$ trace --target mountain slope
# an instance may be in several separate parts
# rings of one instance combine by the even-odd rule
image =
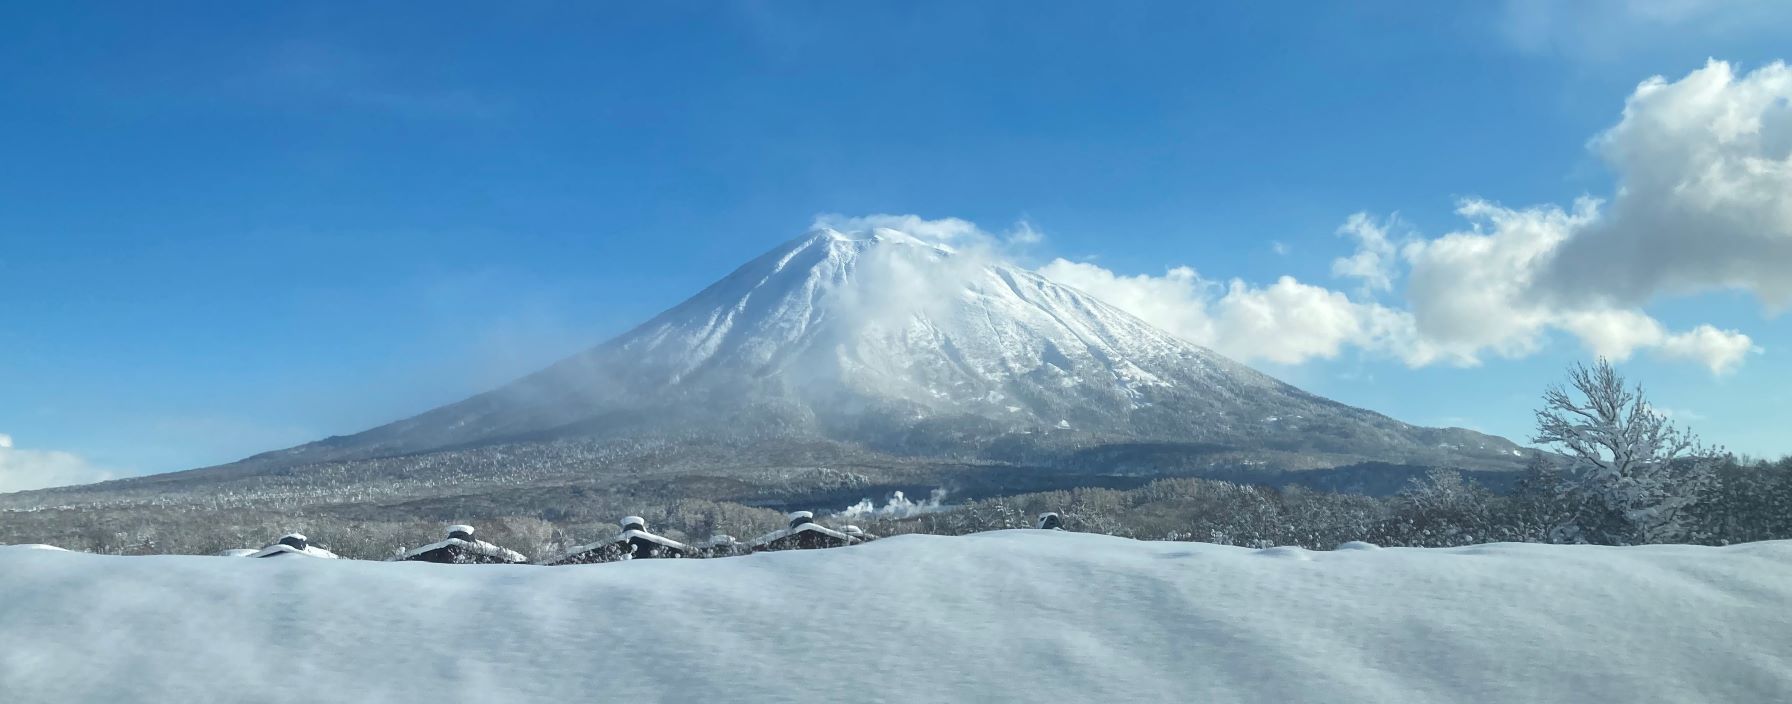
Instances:
[[[1516,445],[1471,431],[1423,429],[1309,394],[1160,330],[1081,292],[979,252],[959,252],[886,228],[852,235],[824,228],[800,237],[747,264],[693,297],[622,336],[502,388],[389,425],[251,459],[257,468],[389,456],[493,444],[576,438],[685,438],[750,443],[769,438],[820,438],[900,453],[970,455],[1028,454],[1117,443],[1168,442],[1335,456],[1331,464],[1368,460],[1489,466],[1515,462]]]

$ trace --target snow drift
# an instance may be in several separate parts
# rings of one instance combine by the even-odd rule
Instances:
[[[577,567],[469,566],[324,560],[235,560],[207,557],[113,557],[0,547],[0,692],[17,702],[369,701],[486,702],[655,701],[971,701],[1442,702],[1792,702],[1792,540],[1718,548],[1682,546],[1611,548],[1500,544],[1448,550],[1380,549],[1358,543],[1327,553],[1152,542],[1045,531],[1006,531],[959,538],[906,535],[850,548],[703,560],[638,561]]]

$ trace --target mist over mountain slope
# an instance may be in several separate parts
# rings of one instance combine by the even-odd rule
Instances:
[[[851,234],[821,227],[754,260],[692,298],[620,337],[502,388],[386,426],[262,456],[257,463],[282,465],[395,455],[506,442],[531,442],[564,438],[688,437],[748,442],[769,438],[819,438],[900,453],[998,454],[1017,448],[1059,448],[1142,441],[1209,444],[1241,449],[1328,453],[1378,461],[1510,463],[1516,445],[1471,431],[1423,429],[1314,396],[1161,330],[1090,296],[979,251],[962,252],[883,227]]]

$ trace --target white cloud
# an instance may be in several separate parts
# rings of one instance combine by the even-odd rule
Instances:
[[[1669,337],[1661,323],[1636,310],[1591,310],[1569,312],[1560,315],[1555,324],[1577,336],[1591,353],[1617,361],[1627,360],[1638,348],[1661,346]]]
[[[1620,186],[1608,209],[1562,245],[1545,273],[1547,290],[1561,298],[1599,297],[1621,305],[1640,305],[1656,297],[1717,289],[1748,290],[1774,310],[1792,304],[1792,68],[1777,62],[1739,77],[1730,64],[1715,60],[1677,82],[1655,77],[1641,83],[1627,102],[1621,122],[1595,139],[1592,146],[1617,174]]]
[[[1291,277],[1283,276],[1270,286],[1258,288],[1234,278],[1214,307],[1216,334],[1211,346],[1245,359],[1261,359],[1284,364],[1299,363],[1311,358],[1334,358],[1347,343],[1371,347],[1376,341],[1366,338],[1364,319],[1368,314],[1367,307],[1353,303],[1344,294],[1299,282]]]
[[[1460,211],[1473,229],[1407,245],[1404,254],[1412,270],[1407,295],[1423,336],[1471,355],[1484,348],[1507,356],[1530,353],[1550,328],[1571,332],[1593,353],[1623,360],[1639,349],[1653,349],[1664,357],[1698,362],[1718,374],[1734,370],[1756,347],[1746,334],[1705,325],[1673,334],[1641,309],[1660,298],[1722,288],[1751,291],[1772,310],[1792,303],[1792,188],[1792,72],[1778,62],[1739,78],[1727,63],[1713,61],[1676,83],[1657,77],[1641,83],[1627,103],[1621,122],[1595,139],[1592,146],[1617,175],[1619,188],[1609,205],[1583,198],[1570,212],[1552,206],[1512,209],[1477,200],[1466,201]]]
[[[1691,332],[1672,333],[1636,305],[1621,304],[1615,297],[1590,290],[1568,296],[1555,289],[1549,271],[1559,260],[1560,252],[1602,221],[1599,202],[1582,198],[1571,212],[1548,206],[1517,210],[1478,200],[1464,201],[1458,212],[1471,223],[1471,229],[1408,244],[1402,253],[1410,269],[1406,295],[1421,337],[1465,361],[1477,360],[1485,351],[1512,358],[1531,354],[1542,346],[1550,329],[1573,334],[1591,354],[1625,360],[1641,349],[1653,349],[1670,358],[1697,361],[1718,374],[1732,371],[1755,346],[1746,334],[1703,326]]]
[[[1396,216],[1379,221],[1366,213],[1351,214],[1336,232],[1354,243],[1353,252],[1332,261],[1332,275],[1359,282],[1358,297],[1283,275],[1269,285],[1206,278],[1184,265],[1157,275],[1123,275],[1091,263],[1057,259],[1039,270],[1047,277],[1081,288],[1168,331],[1237,358],[1294,364],[1356,348],[1390,356],[1412,365],[1481,363],[1486,356],[1519,357],[1537,352],[1556,334],[1572,335],[1589,353],[1624,361],[1640,351],[1702,365],[1717,375],[1731,372],[1759,349],[1746,333],[1705,325],[1674,332],[1644,311],[1656,299],[1716,289],[1752,291],[1771,312],[1792,304],[1792,69],[1778,62],[1739,76],[1729,64],[1714,60],[1677,82],[1655,77],[1641,83],[1627,101],[1619,121],[1589,145],[1610,166],[1619,184],[1609,203],[1583,196],[1568,209],[1549,204],[1515,208],[1473,197],[1457,207],[1467,227],[1429,239],[1407,231]],[[987,249],[1039,242],[1043,236],[1023,221],[1003,235],[988,234],[966,220],[884,215],[849,218],[830,214],[815,224],[851,233],[887,227],[936,242],[969,243]]]
[[[1049,279],[1081,289],[1162,329],[1235,358],[1293,364],[1316,358],[1334,358],[1347,346],[1385,350],[1413,363],[1426,363],[1434,352],[1414,339],[1410,316],[1378,305],[1355,302],[1342,293],[1283,277],[1269,287],[1256,287],[1236,278],[1224,285],[1201,278],[1191,267],[1174,267],[1161,276],[1121,276],[1095,264],[1056,259],[1038,270]]]
[[[1402,255],[1411,268],[1405,293],[1423,337],[1456,352],[1461,359],[1474,360],[1483,349],[1508,357],[1526,356],[1541,347],[1543,333],[1552,320],[1551,312],[1530,302],[1527,295],[1537,266],[1577,223],[1588,217],[1589,202],[1572,214],[1550,207],[1515,212],[1483,201],[1465,201],[1457,211],[1471,223],[1472,229],[1406,244]]]
[[[1162,276],[1121,276],[1092,263],[1057,259],[1038,269],[1039,273],[1050,279],[1085,291],[1162,329],[1195,342],[1216,347],[1217,331],[1207,309],[1215,285],[1201,279],[1194,269],[1184,266],[1170,269]]]
[[[0,433],[0,492],[8,492],[101,481],[115,476],[110,472],[95,467],[79,456],[66,452],[15,448],[13,437]]]
[[[1676,333],[1646,313],[1644,307],[1657,299],[1720,288],[1752,291],[1772,312],[1792,304],[1792,70],[1779,62],[1739,77],[1727,63],[1714,61],[1677,82],[1655,77],[1642,83],[1628,101],[1619,124],[1594,139],[1591,147],[1612,167],[1620,186],[1609,204],[1583,197],[1568,210],[1551,204],[1515,209],[1480,199],[1465,199],[1458,208],[1468,227],[1433,238],[1390,236],[1399,220],[1377,221],[1365,213],[1352,214],[1337,231],[1357,245],[1351,254],[1332,261],[1333,275],[1362,282],[1362,299],[1286,277],[1264,288],[1234,280],[1222,286],[1179,266],[1160,277],[1119,275],[1092,264],[1056,261],[1041,270],[1048,276],[1084,289],[1168,330],[1236,357],[1288,363],[1335,356],[1346,346],[1388,354],[1415,366],[1437,363],[1476,365],[1487,355],[1519,357],[1535,353],[1558,331],[1575,337],[1589,353],[1623,361],[1640,351],[1699,364],[1718,375],[1732,371],[1759,349],[1746,333],[1703,325]],[[1365,299],[1381,292],[1404,298],[1404,306],[1388,306]]]
[[[1704,364],[1714,373],[1721,374],[1732,370],[1739,365],[1748,354],[1760,352],[1748,336],[1732,331],[1719,330],[1709,325],[1700,325],[1691,331],[1670,336],[1661,342],[1663,356],[1694,361]]]

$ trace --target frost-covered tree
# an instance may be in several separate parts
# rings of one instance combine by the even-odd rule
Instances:
[[[1702,502],[1694,510],[1705,539],[1718,544],[1780,539],[1792,536],[1792,457],[1775,462],[1737,460],[1720,464],[1718,468],[1719,486],[1711,498]]]
[[[1393,498],[1391,505],[1393,516],[1380,539],[1393,539],[1397,544],[1427,547],[1449,547],[1504,538],[1494,529],[1493,494],[1480,485],[1464,477],[1460,471],[1452,468],[1438,468],[1430,471],[1422,478],[1414,479],[1408,487]]]
[[[1564,456],[1547,467],[1568,513],[1553,535],[1559,541],[1620,545],[1686,541],[1691,539],[1689,508],[1697,503],[1715,483],[1714,467],[1721,451],[1701,446],[1696,436],[1677,428],[1650,406],[1640,385],[1631,388],[1603,357],[1592,368],[1578,363],[1570,369],[1570,387],[1553,386],[1543,395],[1544,408],[1537,411],[1537,442],[1554,448]]]

